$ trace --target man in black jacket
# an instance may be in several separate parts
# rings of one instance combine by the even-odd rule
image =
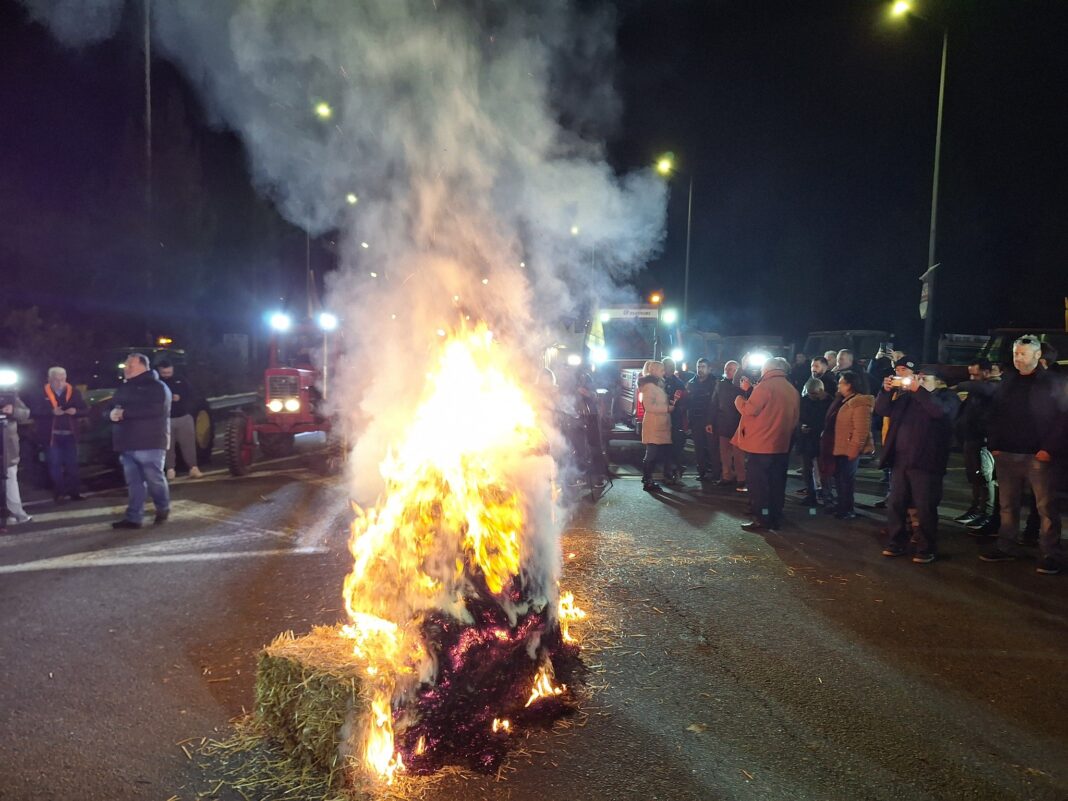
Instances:
[[[722,477],[717,485],[724,486],[734,486],[737,491],[746,492],[746,475],[744,455],[740,449],[731,443],[740,421],[740,415],[734,403],[735,399],[744,393],[735,381],[740,367],[737,361],[731,360],[725,363],[723,377],[717,381],[712,400],[712,408],[710,425],[706,426],[706,431],[713,430],[718,438]]]
[[[921,564],[933,562],[937,555],[937,510],[942,497],[943,479],[948,461],[952,430],[951,426],[959,405],[956,395],[944,390],[935,394],[934,376],[908,376],[903,378],[886,377],[875,403],[875,412],[890,419],[881,465],[892,469],[890,491],[887,501],[887,520],[888,542],[882,553],[888,557],[905,555],[911,537],[915,547],[912,561]],[[915,532],[910,531],[909,508],[915,508],[918,522]],[[899,381],[903,392],[892,393]]]
[[[987,446],[988,432],[988,421],[992,398],[999,384],[990,380],[991,364],[987,359],[976,359],[968,366],[969,380],[961,383],[955,388],[960,392],[966,392],[967,396],[962,405],[958,425],[958,431],[962,444],[965,472],[972,489],[972,501],[968,510],[955,520],[982,535],[995,532],[999,526],[994,515],[996,490],[994,479],[994,459]]]
[[[149,361],[143,354],[133,353],[128,356],[124,365],[125,383],[115,392],[109,417],[114,424],[112,432],[113,447],[120,455],[129,494],[129,501],[124,519],[111,524],[116,529],[141,529],[147,488],[155,506],[155,523],[160,524],[167,520],[170,506],[169,489],[164,472],[164,466],[170,433],[171,392],[149,367]]]
[[[170,441],[166,458],[166,475],[169,481],[175,478],[176,451],[180,450],[183,458],[189,468],[189,477],[194,479],[203,477],[197,463],[197,452],[195,436],[195,426],[192,414],[195,393],[193,388],[185,378],[176,375],[174,366],[168,359],[161,359],[155,366],[160,379],[170,389],[172,396],[170,415]]]
[[[717,384],[716,380],[712,377],[708,360],[703,357],[697,360],[697,374],[687,383],[688,428],[693,439],[698,470],[698,478],[702,480],[720,475],[719,452],[718,447],[712,447],[714,433],[710,433],[706,428],[711,425],[712,399]]]
[[[1063,570],[1063,554],[1060,542],[1061,530],[1054,478],[1054,458],[1063,457],[1066,410],[1065,385],[1058,377],[1040,366],[1041,346],[1037,336],[1023,336],[1014,343],[1012,359],[1017,372],[1006,374],[993,398],[990,413],[988,445],[995,459],[999,486],[1001,515],[997,547],[979,556],[985,562],[1013,561],[1016,557],[1016,540],[1019,534],[1020,505],[1025,482],[1032,487],[1040,520],[1039,543],[1040,555],[1036,571],[1051,576]]]

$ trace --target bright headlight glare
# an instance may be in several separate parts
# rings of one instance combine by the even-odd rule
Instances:
[[[267,403],[267,408],[272,412],[276,413],[282,411],[283,407],[283,402],[279,399],[273,399]]]
[[[318,326],[324,331],[334,331],[338,326],[338,317],[332,313],[323,311],[318,316]]]
[[[15,370],[8,368],[0,368],[0,387],[12,387],[18,385],[18,375]]]
[[[284,407],[287,412],[295,412],[299,411],[300,407],[300,403],[299,399],[293,398],[285,400]]]
[[[582,359],[580,355],[576,354],[569,354],[567,357],[567,364],[571,366],[578,366],[582,364]]]
[[[279,311],[271,314],[269,318],[269,323],[272,329],[280,332],[284,332],[289,330],[292,324],[292,319],[288,314]]]
[[[670,353],[671,359],[677,363],[681,363],[684,358],[684,354],[683,350],[679,348],[674,348]]]
[[[608,359],[608,353],[606,349],[602,347],[592,347],[590,350],[590,354],[591,358],[594,363],[602,363]]]
[[[754,352],[747,357],[748,366],[762,368],[770,357],[769,354],[761,352]]]

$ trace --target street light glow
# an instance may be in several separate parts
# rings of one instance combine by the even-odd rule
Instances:
[[[901,17],[912,11],[912,4],[907,0],[896,0],[891,7],[891,14],[896,17]]]
[[[314,114],[322,120],[328,120],[333,116],[333,111],[330,105],[324,101],[319,101],[314,108]]]
[[[680,348],[675,348],[671,350],[670,355],[671,359],[678,364],[682,362],[684,358],[684,351]]]
[[[574,367],[580,366],[582,363],[582,358],[579,354],[573,353],[568,355],[566,360],[568,365]]]
[[[292,320],[289,315],[280,311],[278,311],[271,314],[269,318],[269,323],[271,328],[277,331],[282,332],[288,331],[292,324]]]
[[[678,318],[678,312],[674,309],[666,309],[662,311],[661,319],[666,324],[671,325],[677,322]]]
[[[572,236],[576,236],[578,235],[580,230],[578,226],[574,225],[570,227],[570,232]]]
[[[674,168],[674,163],[672,158],[670,155],[666,155],[659,158],[656,163],[656,169],[658,173],[664,176],[670,175]]]
[[[348,193],[346,197],[347,204],[354,205],[358,202],[358,196],[353,193]]]
[[[662,301],[663,298],[661,293],[657,292],[653,292],[649,297],[649,302],[653,305],[659,305]]]

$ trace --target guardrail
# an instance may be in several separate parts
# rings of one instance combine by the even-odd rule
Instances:
[[[250,405],[256,402],[259,396],[258,392],[247,392],[204,399],[211,411],[221,411],[240,407]]]

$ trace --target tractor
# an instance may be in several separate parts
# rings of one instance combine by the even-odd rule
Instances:
[[[295,324],[287,313],[277,312],[269,319],[273,334],[269,346],[269,356],[264,378],[264,394],[261,404],[234,412],[227,421],[225,447],[229,471],[234,476],[246,475],[251,469],[255,447],[258,443],[262,455],[268,458],[284,457],[293,453],[295,434],[318,431],[330,432],[330,421],[324,409],[329,343],[338,324],[337,317],[327,312],[320,313],[314,321],[308,320]]]

